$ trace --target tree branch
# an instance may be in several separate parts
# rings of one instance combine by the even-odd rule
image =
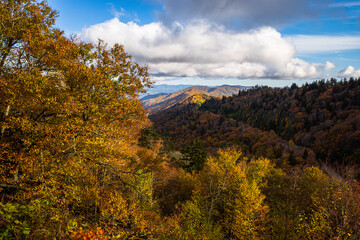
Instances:
[[[138,194],[139,192],[135,186],[129,183],[122,179],[123,178],[119,175],[119,171],[121,173],[137,175],[141,175],[133,172],[128,172],[117,168],[110,164],[97,161],[93,160],[89,158],[86,159],[93,162],[96,164],[106,167],[114,174],[118,177],[120,181],[126,185],[131,186],[129,187],[133,188]]]

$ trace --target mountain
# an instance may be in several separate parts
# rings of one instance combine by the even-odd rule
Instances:
[[[240,91],[247,88],[243,86],[232,86],[225,85],[216,87],[198,86],[194,86],[190,87],[168,94],[164,93],[160,93],[143,97],[142,99],[144,107],[152,114],[152,113],[169,108],[177,104],[190,103],[195,103],[200,104],[211,97],[215,97],[220,98],[223,96],[230,96],[236,94]]]
[[[157,84],[159,85],[154,85],[150,87],[152,88],[147,88],[146,87],[147,95],[154,95],[162,93],[163,94],[167,94],[182,90],[186,88],[193,87],[196,85],[173,85],[161,84]]]
[[[158,94],[148,95],[147,95],[141,98],[142,101],[144,101],[160,97],[160,96],[169,95],[166,93],[156,93]]]
[[[194,139],[198,140],[206,144],[210,150],[235,145],[252,155],[268,157],[281,166],[286,162],[290,164],[316,162],[325,162],[335,165],[360,165],[360,79],[354,79],[337,81],[333,78],[330,82],[320,81],[305,85],[299,88],[294,83],[291,87],[281,88],[256,87],[225,98],[215,98],[207,97],[204,101],[197,104],[186,102],[177,105],[173,104],[162,111],[156,112],[150,116],[156,129],[173,145],[181,151]]]

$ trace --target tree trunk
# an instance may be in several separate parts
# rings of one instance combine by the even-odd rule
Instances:
[[[11,107],[10,104],[9,104],[6,109],[5,112],[4,120],[8,117],[10,110]],[[2,126],[1,131],[1,137],[2,139],[5,132],[5,126]]]

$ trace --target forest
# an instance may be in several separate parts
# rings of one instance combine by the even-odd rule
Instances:
[[[171,142],[175,143],[178,149],[183,149],[186,145],[190,145],[193,137],[207,145],[210,151],[230,144],[239,146],[246,152],[258,156],[264,156],[276,162],[280,167],[290,156],[292,164],[302,164],[319,162],[329,164],[333,166],[358,166],[360,157],[360,80],[351,78],[337,81],[336,79],[318,81],[299,87],[294,84],[290,87],[283,88],[255,87],[246,91],[241,91],[236,95],[220,99],[212,98],[200,104],[179,104],[173,108],[165,110],[150,116],[156,128]],[[175,140],[179,138],[185,140],[180,142]]]
[[[259,87],[220,99],[211,98],[205,101],[177,105],[149,116],[139,98],[152,83],[147,67],[136,63],[121,44],[109,46],[100,40],[97,44],[85,43],[74,37],[66,37],[63,31],[54,26],[58,14],[45,1],[27,0],[0,0],[0,239],[360,239],[359,131],[359,79],[319,81],[300,87],[295,85],[283,89]]]

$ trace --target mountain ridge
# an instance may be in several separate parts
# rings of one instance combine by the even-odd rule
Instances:
[[[223,96],[230,96],[237,93],[249,87],[242,86],[235,86],[223,85],[221,86],[212,87],[204,86],[194,86],[186,88],[181,90],[166,94],[167,93],[160,93],[146,96],[141,99],[145,108],[152,114],[158,111],[166,109],[171,107],[177,104],[188,103],[197,103],[199,104],[212,97],[216,97],[219,98]]]
[[[181,149],[188,144],[189,139],[197,138],[214,149],[234,144],[239,146],[250,154],[266,157],[273,160],[281,167],[285,162],[295,165],[299,163],[304,164],[311,162],[326,163],[337,165],[360,164],[360,79],[355,79],[337,81],[332,78],[329,82],[323,80],[299,87],[294,84],[290,87],[280,88],[256,87],[225,98],[210,98],[199,104],[178,104],[158,112],[150,116],[155,128],[164,136],[168,137],[172,143]]]

